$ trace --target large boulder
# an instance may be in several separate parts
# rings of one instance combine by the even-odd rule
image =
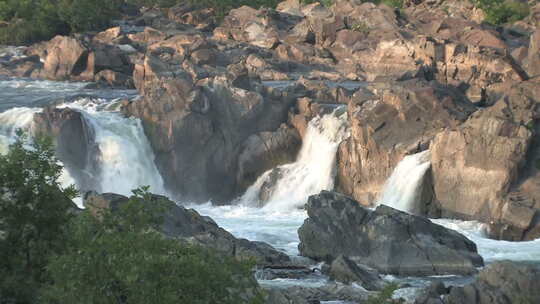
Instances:
[[[245,188],[254,183],[261,173],[286,163],[290,163],[294,161],[301,145],[301,140],[297,131],[283,124],[277,131],[271,132],[262,132],[258,134],[251,135],[244,143],[244,147],[238,158],[238,165],[237,182],[241,187]]]
[[[464,286],[458,286],[446,288],[439,285],[432,288],[426,294],[421,296],[416,299],[415,304],[428,304],[432,303],[451,304],[504,304],[527,303],[538,303],[540,300],[540,268],[535,264],[505,261],[502,261],[491,264],[481,271],[475,281]]]
[[[151,199],[164,201],[170,209],[163,215],[163,223],[161,227],[161,232],[167,237],[181,241],[214,249],[219,252],[226,255],[232,256],[240,260],[245,260],[254,259],[258,265],[284,265],[290,262],[289,257],[285,254],[262,242],[254,242],[243,239],[238,239],[215,223],[210,217],[202,216],[195,210],[185,208],[176,204],[162,196],[154,195]],[[116,210],[128,201],[128,197],[112,193],[99,194],[94,192],[87,192],[84,198],[84,204],[93,214],[98,215],[100,211],[107,209]]]
[[[333,192],[324,191],[319,194],[310,197],[306,206],[309,217],[298,230],[300,240],[299,249],[301,255],[315,259],[330,262],[342,254],[357,263],[366,265],[385,273],[407,276],[416,275],[471,274],[476,273],[476,268],[483,265],[482,257],[478,255],[476,245],[461,234],[438,225],[425,218],[408,214],[383,205],[372,211],[363,207],[356,201],[346,196]]]
[[[46,56],[44,59],[44,76],[49,79],[60,80],[65,80],[70,79],[71,76],[80,76],[86,71],[89,51],[86,45],[76,38],[64,36],[57,36],[47,43]]]
[[[376,271],[363,265],[359,265],[345,256],[341,255],[335,259],[330,266],[329,272],[330,278],[348,284],[354,282],[358,283],[367,290],[380,290],[383,286],[383,282]]]
[[[431,156],[433,179],[433,189],[443,216],[477,220],[485,222],[501,221],[522,232],[516,236],[508,239],[520,240],[525,237],[522,233],[538,225],[534,216],[535,210],[524,212],[529,208],[534,207],[539,198],[537,194],[537,171],[535,163],[539,156],[536,141],[537,127],[535,122],[539,114],[537,110],[538,82],[529,81],[506,87],[502,97],[492,106],[476,111],[461,127],[446,130],[436,135],[431,144]]]
[[[339,146],[338,157],[337,190],[351,196],[367,206],[378,199],[383,186],[397,164],[405,155],[422,151],[428,148],[431,138],[436,134],[446,128],[454,128],[461,124],[476,108],[461,94],[450,88],[427,82],[413,80],[408,82],[376,83],[360,89],[352,97],[348,106],[348,116],[351,127],[351,137]],[[419,204],[428,205],[433,198],[428,192]]]
[[[198,36],[179,36],[163,42],[162,46],[151,46],[144,61],[135,67],[135,83],[143,98],[128,105],[126,112],[142,119],[143,126],[156,155],[156,163],[170,191],[186,200],[198,202],[205,202],[211,199],[217,202],[228,202],[245,190],[249,181],[275,165],[290,159],[281,152],[295,153],[296,149],[286,148],[294,137],[261,132],[275,132],[287,119],[287,113],[294,100],[294,94],[287,90],[273,90],[263,87],[257,79],[250,78],[248,71],[241,63],[219,66],[211,73],[212,68],[204,65],[204,75],[187,68],[197,66],[192,62],[194,52],[213,47]],[[266,151],[250,148],[250,136],[261,134],[272,148]],[[262,157],[263,163],[257,165],[257,159],[252,157]]]

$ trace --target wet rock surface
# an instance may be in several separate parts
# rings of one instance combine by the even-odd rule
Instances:
[[[289,257],[285,254],[262,242],[254,242],[243,239],[236,238],[231,234],[219,226],[209,217],[200,215],[197,211],[180,206],[170,201],[165,197],[157,195],[153,195],[153,200],[164,200],[170,209],[163,217],[163,223],[161,227],[161,232],[167,237],[179,240],[180,241],[212,248],[224,254],[236,257],[237,259],[244,260],[252,259],[259,265],[287,265],[290,261]],[[130,198],[112,193],[98,194],[94,192],[88,192],[84,198],[84,204],[92,213],[97,214],[99,210],[108,209],[114,210],[118,208]]]
[[[460,303],[481,304],[493,303],[500,304],[523,303],[537,303],[540,299],[539,285],[540,273],[540,268],[536,265],[524,263],[505,261],[493,263],[480,272],[475,282],[461,287],[452,287],[446,288],[440,284],[432,287],[415,301],[416,304],[440,303],[447,304],[456,304]]]
[[[477,253],[476,245],[461,234],[432,223],[428,219],[412,215],[381,205],[374,211],[368,210],[352,199],[341,194],[323,191],[319,195],[311,196],[306,206],[309,217],[299,229],[300,243],[299,248],[301,255],[329,262],[333,261],[340,255],[344,255],[356,263],[366,265],[384,273],[405,275],[474,274],[477,266],[483,266],[483,260]]]

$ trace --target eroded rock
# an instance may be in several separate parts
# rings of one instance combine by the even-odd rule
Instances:
[[[299,229],[300,243],[299,248],[300,254],[318,260],[333,261],[340,255],[346,256],[353,261],[376,269],[383,273],[402,275],[472,274],[476,272],[476,267],[483,265],[482,257],[478,255],[476,245],[461,234],[432,223],[428,219],[408,214],[383,205],[372,211],[363,207],[357,201],[338,193],[324,191],[317,195],[311,196],[306,206],[309,217]]]

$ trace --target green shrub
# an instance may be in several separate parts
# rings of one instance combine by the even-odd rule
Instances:
[[[368,34],[371,30],[371,28],[364,22],[359,22],[352,25],[351,30],[358,32],[365,33],[363,34]]]
[[[58,14],[61,21],[66,23],[69,27],[71,32],[77,32],[93,30],[102,30],[109,26],[111,21],[115,18],[119,16],[119,8],[122,2],[121,0],[59,0],[58,5]]]
[[[501,24],[514,22],[522,19],[529,15],[530,10],[528,4],[526,3],[513,0],[474,0],[474,3],[486,13],[486,22],[496,25],[501,25]]]
[[[31,144],[20,134],[18,139],[9,149],[7,155],[0,155],[0,292],[2,303],[35,303],[36,296],[40,285],[48,279],[44,271],[49,255],[62,252],[64,248],[64,240],[67,235],[65,227],[70,217],[71,199],[75,196],[77,191],[72,187],[62,190],[58,181],[62,168],[57,163],[50,139],[37,139]],[[24,145],[31,145],[31,149],[26,149]]]
[[[393,293],[398,289],[398,285],[394,283],[390,283],[385,286],[377,295],[378,296],[370,296],[366,304],[388,304],[401,303],[403,302],[398,300],[396,301],[392,300]]]
[[[217,303],[233,304],[242,303],[250,303],[240,297],[241,291],[251,287],[255,292],[250,265],[236,261],[231,257],[220,256],[213,251],[199,247],[183,245],[175,240],[167,239],[155,231],[160,221],[159,216],[164,210],[163,205],[150,198],[150,194],[144,190],[137,190],[132,198],[116,211],[104,210],[97,218],[86,211],[73,221],[69,240],[69,250],[64,254],[54,257],[48,267],[53,283],[43,288],[43,303],[113,304],[122,303],[138,304],[153,303],[192,303],[196,304]],[[260,295],[252,299],[251,303],[263,303]]]

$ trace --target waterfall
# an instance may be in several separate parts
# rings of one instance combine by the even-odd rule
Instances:
[[[323,190],[333,190],[336,170],[336,152],[341,141],[348,137],[348,131],[347,114],[341,106],[330,114],[314,118],[309,123],[303,143],[296,162],[278,167],[263,174],[246,192],[240,200],[241,204],[248,205],[260,204],[261,191],[269,191],[264,208],[279,210],[295,209],[303,206],[310,195],[316,194]]]
[[[124,117],[118,112],[108,110],[116,107],[115,103],[110,103],[103,99],[96,99],[82,98],[72,103],[62,104],[58,108],[67,107],[80,111],[88,123],[94,130],[96,143],[99,151],[98,162],[99,172],[95,178],[98,182],[99,189],[94,189],[100,192],[112,192],[124,195],[131,195],[131,190],[144,185],[148,185],[153,193],[160,194],[167,194],[164,188],[163,180],[154,162],[155,157],[148,140],[144,133],[140,120],[132,117]]]
[[[384,186],[381,197],[376,205],[383,204],[410,213],[419,213],[417,204],[421,197],[422,187],[424,181],[424,177],[431,165],[430,160],[430,152],[427,150],[416,154],[405,156],[398,164]]]
[[[96,98],[79,98],[72,102],[58,105],[58,108],[68,107],[80,112],[88,123],[94,130],[98,154],[96,158],[98,170],[88,170],[87,174],[92,175],[92,179],[96,181],[97,192],[112,192],[131,196],[131,190],[144,185],[149,185],[152,192],[159,194],[167,194],[164,187],[162,178],[154,163],[154,154],[144,133],[140,120],[126,117],[113,109],[118,104],[117,100],[111,100]],[[14,107],[0,114],[0,153],[6,153],[9,144],[15,140],[15,131],[20,128],[32,134],[34,114],[43,111],[39,108]],[[85,185],[77,184],[77,180],[72,177],[77,176],[76,172],[69,172],[65,167],[59,182],[64,186],[75,183],[78,188],[86,189]]]

